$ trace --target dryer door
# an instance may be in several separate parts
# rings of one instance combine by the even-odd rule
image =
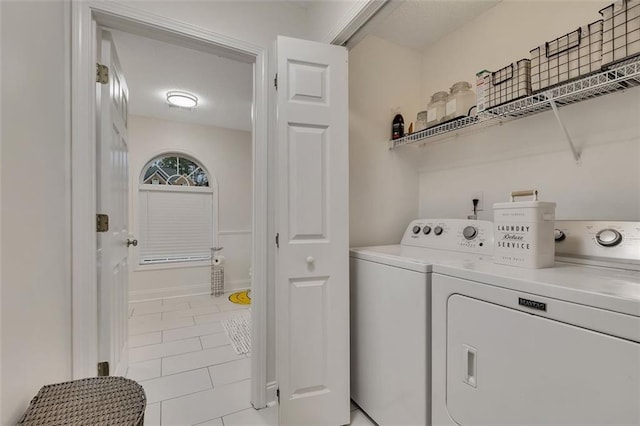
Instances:
[[[460,295],[453,295],[448,299],[447,314],[447,407],[452,418],[460,425],[477,424],[594,424],[640,424],[640,344],[501,306]]]

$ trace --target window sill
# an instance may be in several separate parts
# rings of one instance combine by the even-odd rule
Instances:
[[[170,262],[158,263],[142,264],[136,263],[133,269],[135,273],[136,272],[156,270],[177,269],[193,268],[206,267],[210,267],[211,263],[210,260],[200,260],[198,261]]]

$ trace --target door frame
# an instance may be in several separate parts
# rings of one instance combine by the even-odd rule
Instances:
[[[120,4],[99,1],[79,2],[73,1],[71,8],[71,170],[72,314],[72,373],[74,379],[96,375],[98,358],[98,323],[96,243],[95,221],[96,209],[96,174],[95,159],[96,145],[95,128],[96,124],[95,67],[95,50],[96,24],[143,35],[160,40],[176,42],[203,51],[208,51],[234,59],[254,64],[252,145],[253,149],[252,238],[252,289],[254,302],[252,308],[252,370],[251,401],[255,408],[266,407],[267,339],[267,135],[267,99],[268,81],[267,52],[262,47],[238,40],[191,25]]]

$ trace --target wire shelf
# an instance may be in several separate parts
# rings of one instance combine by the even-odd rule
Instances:
[[[616,65],[610,69],[544,90],[530,96],[506,103],[482,112],[474,117],[464,117],[389,141],[389,148],[393,149],[404,145],[424,145],[433,143],[475,132],[479,129],[532,115],[552,109],[552,102],[559,107],[632,88],[640,85],[640,56]]]

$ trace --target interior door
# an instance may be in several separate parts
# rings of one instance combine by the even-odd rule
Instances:
[[[277,123],[276,134],[277,160],[277,227],[279,245],[276,263],[277,373],[280,396],[279,423],[283,425],[336,425],[349,423],[349,318],[348,195],[348,119],[347,50],[341,47],[283,37],[277,37]]]
[[[98,61],[109,68],[109,83],[97,85],[97,212],[109,215],[108,231],[98,233],[97,244],[98,286],[98,326],[99,330],[98,349],[99,360],[109,362],[111,375],[125,375],[127,367],[127,355],[128,317],[127,313],[128,281],[128,148],[127,127],[128,91],[110,33],[102,29],[98,38]]]

